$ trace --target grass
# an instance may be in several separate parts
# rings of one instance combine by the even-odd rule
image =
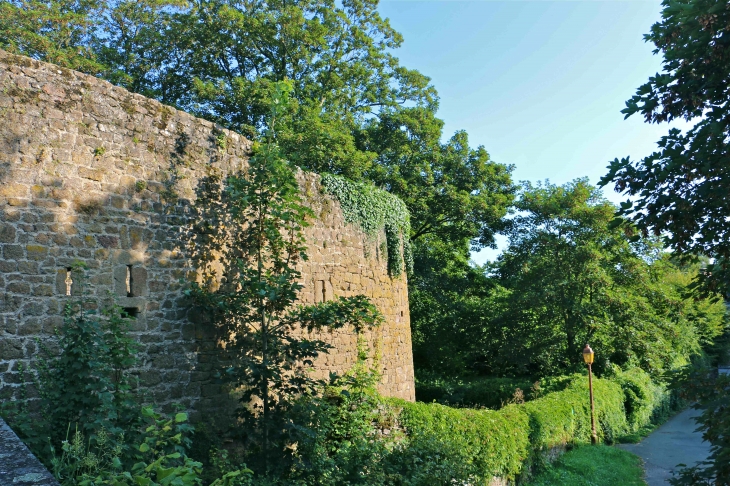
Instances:
[[[550,485],[569,486],[646,486],[639,457],[626,451],[603,445],[594,446],[584,445],[576,448],[564,454],[544,471],[529,482],[527,486],[546,486]]]
[[[634,444],[638,443],[642,440],[647,437],[662,424],[667,420],[663,420],[659,423],[655,424],[648,424],[642,427],[637,431],[633,433],[622,436],[618,438],[617,442],[621,443],[630,444]]]

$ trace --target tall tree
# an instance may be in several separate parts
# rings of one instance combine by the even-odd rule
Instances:
[[[718,0],[663,0],[662,20],[654,24],[645,38],[656,46],[655,52],[663,55],[663,70],[637,89],[636,95],[626,102],[625,117],[640,113],[648,123],[660,123],[683,119],[696,124],[685,132],[674,128],[658,142],[660,150],[639,161],[631,161],[628,157],[612,162],[602,184],[614,183],[616,190],[633,197],[621,206],[622,214],[629,216],[645,234],[663,235],[674,249],[683,255],[702,254],[716,258],[711,270],[705,273],[712,289],[730,288],[730,200],[725,196],[730,190],[730,95],[727,88],[730,71],[730,12],[725,1]]]
[[[102,71],[103,65],[97,61],[96,56],[90,46],[95,27],[95,16],[103,6],[103,0],[2,0],[0,4],[0,47],[14,53],[27,55],[34,58],[90,74],[96,74]]]
[[[383,317],[365,296],[344,297],[311,306],[295,306],[301,287],[297,264],[307,258],[303,230],[312,214],[302,203],[294,170],[281,155],[272,128],[244,171],[227,177],[224,182],[215,172],[202,185],[196,207],[198,217],[190,229],[192,258],[201,275],[200,282],[193,284],[189,292],[211,315],[225,342],[220,372],[224,381],[240,394],[238,416],[244,423],[251,461],[260,460],[265,474],[283,466],[287,442],[287,430],[290,426],[288,413],[295,400],[321,383],[309,376],[306,369],[319,354],[327,352],[332,346],[318,339],[297,335],[295,331],[302,328],[312,331],[323,327],[340,328],[350,324],[357,332],[364,327],[377,325]],[[272,106],[271,127],[286,104],[289,85],[278,82]]]
[[[405,202],[411,214],[412,227],[411,240],[438,240],[457,246],[470,243],[476,248],[494,245],[494,233],[503,228],[503,219],[513,201],[516,189],[511,180],[512,167],[492,161],[484,147],[470,148],[467,132],[457,132],[445,143],[441,142],[443,122],[435,117],[434,111],[429,108],[406,108],[386,111],[369,123],[361,140],[362,145],[376,154],[376,166],[369,175],[376,183],[397,195]]]
[[[499,347],[488,349],[484,359],[506,372],[549,374],[569,371],[580,365],[580,349],[588,342],[598,350],[599,370],[611,363],[622,365],[637,365],[656,374],[685,363],[692,354],[699,351],[699,345],[712,339],[722,330],[724,311],[723,305],[704,302],[699,306],[682,294],[687,290],[675,267],[661,251],[661,246],[649,238],[633,242],[631,226],[616,227],[611,224],[616,208],[602,197],[601,193],[585,180],[579,179],[563,186],[525,184],[509,232],[509,246],[493,268],[499,284],[509,292],[502,294],[504,313],[494,319],[490,333],[499,336],[491,341]],[[694,312],[703,313],[709,309],[710,321],[689,318]]]
[[[282,147],[300,167],[319,172],[330,172],[360,179],[372,162],[372,154],[360,152],[354,145],[353,132],[364,120],[382,109],[406,104],[427,105],[435,100],[435,92],[424,75],[401,66],[390,50],[400,46],[402,38],[377,11],[377,0],[335,2],[331,0],[303,0],[270,2],[214,0],[196,2],[190,12],[196,46],[191,59],[195,98],[189,103],[183,103],[189,110],[243,133],[254,134],[263,129],[272,83],[287,79],[293,82],[295,103],[290,113],[289,130],[282,129],[280,139]]]

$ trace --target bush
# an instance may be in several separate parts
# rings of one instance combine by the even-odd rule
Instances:
[[[551,392],[562,390],[569,385],[574,377],[568,376],[548,377],[537,380],[526,377],[486,377],[482,376],[466,377],[446,377],[431,374],[417,377],[416,384],[416,397],[417,401],[429,403],[434,402],[456,407],[487,408],[496,410],[509,403],[519,403],[532,400]]]
[[[150,407],[144,407],[141,414],[148,425],[143,433],[138,437],[140,442],[135,444],[135,453],[134,464],[123,464],[121,459],[122,447],[113,445],[109,435],[102,429],[97,433],[94,441],[86,441],[83,433],[77,429],[70,438],[62,442],[61,450],[58,456],[53,449],[52,470],[55,478],[64,486],[129,486],[134,485],[157,486],[167,485],[184,486],[201,486],[202,464],[186,456],[185,450],[189,442],[187,436],[193,429],[187,425],[187,414],[178,412],[174,417],[167,417],[157,413]],[[250,484],[251,471],[243,466],[232,468],[213,481],[209,486],[244,486]],[[124,441],[123,434],[117,442]]]
[[[387,402],[401,409],[398,420],[405,431],[406,437],[390,461],[397,464],[405,484],[453,484],[485,482],[497,477],[512,480],[521,475],[525,475],[536,465],[542,465],[547,454],[553,450],[591,442],[591,421],[587,376],[578,374],[568,377],[563,377],[551,386],[564,389],[552,392],[523,404],[511,404],[499,410],[454,409],[437,403],[413,403],[392,399]],[[597,435],[602,442],[611,443],[653,416],[652,407],[664,407],[662,388],[645,380],[646,374],[640,371],[627,372],[615,381],[607,379],[594,379],[594,391]],[[627,417],[626,403],[631,403],[632,416]],[[641,384],[640,393],[629,392]],[[647,400],[636,401],[646,395]]]
[[[130,369],[136,362],[137,343],[129,334],[131,320],[110,296],[106,301],[96,302],[87,297],[83,265],[76,264],[73,271],[79,284],[73,298],[65,303],[63,324],[56,334],[59,353],[54,355],[43,343],[39,343],[41,354],[30,374],[37,385],[40,399],[34,402],[36,411],[32,411],[27,400],[19,400],[2,405],[0,412],[37,457],[46,464],[50,464],[51,448],[60,448],[63,441],[75,430],[92,440],[104,429],[109,445],[122,446],[116,439],[124,432],[136,429],[141,423],[140,406],[132,390]]]
[[[591,435],[591,425],[589,395],[587,377],[575,374],[566,390],[551,393],[524,405],[524,409],[531,417],[532,430],[531,441],[535,447],[543,449],[590,441]],[[597,434],[601,440],[610,443],[628,430],[623,405],[623,393],[618,385],[607,380],[594,379],[594,388]]]
[[[624,394],[624,405],[630,433],[634,433],[649,425],[663,422],[683,405],[677,394],[670,391],[666,386],[654,383],[649,374],[638,368],[633,368],[626,371],[615,368],[611,380],[620,385]]]
[[[399,419],[407,434],[407,440],[398,457],[403,476],[410,478],[409,484],[446,484],[454,480],[471,481],[475,479],[486,480],[495,477],[514,478],[521,471],[522,465],[529,455],[529,417],[516,405],[510,405],[499,411],[450,408],[439,404],[412,403],[399,400],[391,400],[392,405],[402,408]]]
[[[427,403],[436,402],[446,405],[465,407],[498,409],[513,400],[517,389],[521,390],[526,400],[534,398],[532,388],[535,381],[525,378],[486,377],[452,378],[440,377],[432,375],[416,380],[416,400]]]

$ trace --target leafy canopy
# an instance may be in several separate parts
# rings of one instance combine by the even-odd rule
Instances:
[[[716,258],[716,264],[704,275],[710,277],[711,289],[727,288],[729,282],[727,260],[730,255],[730,204],[726,195],[730,190],[730,144],[727,139],[730,132],[730,96],[727,90],[727,80],[730,75],[730,11],[726,2],[715,0],[663,0],[662,20],[654,24],[645,38],[656,46],[655,52],[663,55],[663,70],[637,89],[636,95],[626,102],[625,117],[640,113],[648,123],[662,123],[682,119],[696,123],[686,132],[673,128],[658,143],[659,150],[639,161],[631,161],[628,157],[611,162],[608,173],[601,181],[602,186],[613,182],[617,191],[623,192],[632,198],[621,206],[621,213],[631,218],[644,234],[664,235],[671,247],[683,255],[700,254]]]
[[[291,424],[289,412],[297,399],[314,391],[322,382],[311,377],[308,372],[315,358],[332,347],[320,339],[300,332],[351,326],[358,332],[365,327],[378,325],[383,317],[365,296],[343,297],[309,306],[295,305],[302,287],[298,265],[307,259],[303,230],[312,214],[302,203],[294,170],[282,156],[272,129],[266,143],[260,145],[241,173],[230,175],[224,180],[215,172],[201,185],[196,207],[197,217],[191,229],[190,251],[200,277],[188,292],[211,317],[224,343],[219,369],[222,379],[239,394],[238,416],[243,422],[248,452],[252,462],[265,474],[286,466],[288,431],[298,424]],[[271,110],[272,127],[286,105],[291,85],[279,83]]]
[[[656,375],[686,363],[691,355],[722,331],[725,307],[686,295],[689,278],[663,254],[659,245],[649,238],[634,242],[632,226],[616,227],[612,222],[616,208],[603,198],[600,192],[582,178],[562,186],[526,183],[517,204],[518,214],[510,221],[509,245],[492,269],[499,285],[506,290],[496,297],[502,312],[493,319],[485,336],[483,359],[492,371],[515,373],[559,374],[581,367],[580,349],[588,342],[596,351],[597,367],[599,371],[611,363],[627,366],[638,366]]]

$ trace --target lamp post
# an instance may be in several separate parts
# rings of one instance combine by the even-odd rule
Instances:
[[[595,416],[593,392],[592,381],[592,364],[594,360],[594,352],[587,343],[582,353],[584,361],[588,367],[590,404],[591,414],[591,440],[592,444],[596,444],[598,441],[595,424]]]

